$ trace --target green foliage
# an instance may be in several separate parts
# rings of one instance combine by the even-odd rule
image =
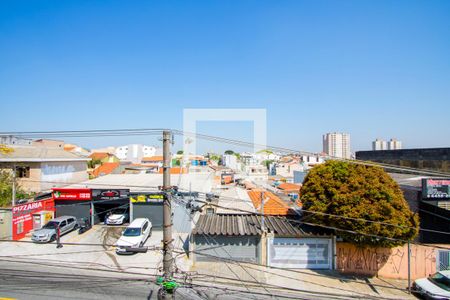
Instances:
[[[99,159],[93,159],[87,162],[89,168],[95,168],[96,165],[101,165],[102,163],[103,162]]]
[[[305,212],[304,219],[311,223],[316,223],[347,230],[401,240],[411,240],[417,235],[419,226],[418,216],[412,213],[398,185],[382,168],[337,161],[329,161],[313,168],[306,177],[301,190],[301,199],[304,209],[310,211],[393,224],[394,226],[322,215]],[[360,245],[392,247],[404,244],[403,242],[339,231],[335,233],[348,241]]]
[[[185,152],[183,150],[179,150],[178,152],[177,150],[177,155],[181,155]]]
[[[274,162],[274,160],[264,160],[263,163],[264,167],[265,165],[268,170],[270,165],[270,164]]]
[[[265,150],[261,150],[256,153],[261,154],[263,153],[266,154],[273,154],[273,151],[272,151],[268,149],[263,149]]]
[[[10,171],[5,170],[0,170],[0,207],[7,207],[11,205],[12,203],[12,185],[13,179]],[[20,188],[19,184],[16,183],[16,199],[27,199],[33,197],[33,194],[29,194],[25,192]]]
[[[224,153],[224,154],[229,155],[233,155],[234,153],[234,151],[232,150],[226,150]]]

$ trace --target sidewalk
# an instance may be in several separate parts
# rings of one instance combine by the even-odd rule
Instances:
[[[290,293],[294,296],[309,293],[317,299],[346,299],[350,298],[365,299],[417,299],[412,295],[408,294],[406,289],[407,285],[407,281],[403,280],[398,280],[378,278],[355,277],[343,275],[335,271],[310,270],[304,269],[290,270],[284,269],[282,270],[242,263],[241,264],[227,263],[198,263],[191,269],[198,273],[196,280],[210,283],[216,285],[224,285],[229,284],[237,287],[249,289],[256,289],[278,295],[281,293]]]

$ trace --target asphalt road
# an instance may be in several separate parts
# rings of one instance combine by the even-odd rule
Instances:
[[[31,299],[150,299],[157,299],[158,286],[151,282],[152,279],[147,276],[126,274],[122,274],[116,271],[112,272],[103,270],[90,270],[71,265],[67,267],[61,267],[47,266],[41,262],[20,261],[6,260],[0,260],[0,298]],[[177,294],[177,299],[197,299],[196,295],[186,289],[180,289]]]

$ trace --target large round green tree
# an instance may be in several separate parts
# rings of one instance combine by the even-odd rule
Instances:
[[[346,230],[342,231],[336,230],[336,234],[342,237],[347,241],[360,245],[392,247],[404,244],[404,241],[397,241],[392,239],[411,240],[417,235],[419,224],[418,216],[411,211],[398,185],[382,168],[353,163],[338,161],[328,161],[323,164],[314,167],[307,175],[301,190],[301,199],[304,211],[304,221],[308,223],[314,223]],[[388,223],[393,225],[380,224],[376,222]],[[354,231],[359,233],[351,233],[347,231]],[[375,222],[367,222],[363,220],[369,220]]]

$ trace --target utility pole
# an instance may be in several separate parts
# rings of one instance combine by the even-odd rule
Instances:
[[[411,293],[411,265],[410,267],[411,259],[411,253],[410,244],[410,240],[408,240],[408,245],[407,249],[408,253],[408,285],[408,292]]]
[[[265,230],[265,226],[264,221],[265,223],[264,210],[264,191],[261,191],[261,229],[264,233]]]
[[[16,166],[13,162],[12,179],[12,206],[15,206],[16,202]]]
[[[171,187],[170,176],[170,163],[171,159],[170,150],[170,144],[172,141],[171,132],[166,129],[163,133],[163,190],[165,195],[163,205],[163,265],[164,279],[166,282],[172,280],[173,270],[172,243],[172,222],[171,199],[171,195],[170,191]],[[162,299],[173,299],[173,294],[169,293],[165,290],[161,292]],[[165,289],[164,285],[161,289]]]

